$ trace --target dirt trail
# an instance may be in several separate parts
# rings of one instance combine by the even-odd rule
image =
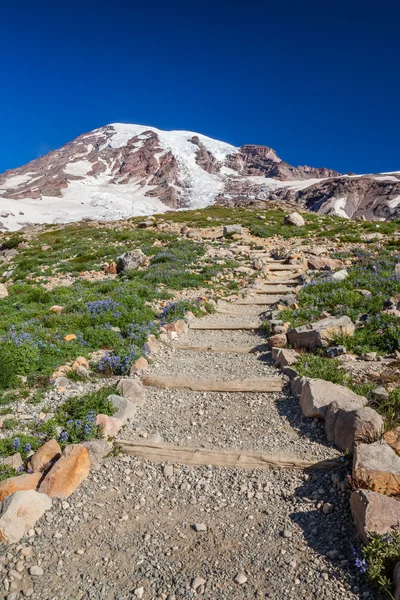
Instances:
[[[44,569],[44,576],[35,578],[33,598],[44,600],[78,600],[82,598],[108,600],[180,600],[186,599],[227,600],[261,598],[276,600],[343,600],[375,598],[374,594],[360,582],[351,565],[351,548],[355,543],[347,496],[339,487],[347,472],[346,461],[326,441],[321,425],[304,418],[283,377],[285,385],[282,392],[267,393],[227,392],[201,392],[148,388],[146,402],[121,437],[132,441],[162,443],[189,449],[228,450],[290,455],[306,461],[337,460],[335,469],[308,472],[298,469],[251,470],[213,466],[162,465],[128,455],[105,459],[101,470],[93,473],[67,502],[54,501],[54,510],[48,514],[31,541],[36,563]],[[246,354],[225,354],[181,350],[164,345],[151,366],[151,374],[222,380],[280,376],[265,351]],[[178,341],[187,345],[254,346],[264,341],[257,332],[238,330],[191,330]],[[232,316],[218,313],[204,318],[204,323],[253,320],[264,311],[263,307],[251,307],[225,302],[220,305],[239,313]]]

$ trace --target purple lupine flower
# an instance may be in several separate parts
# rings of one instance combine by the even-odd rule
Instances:
[[[368,567],[366,560],[361,558],[357,557],[354,562],[354,563],[356,567],[361,573],[365,573],[367,571]]]
[[[20,447],[20,439],[17,437],[15,437],[13,441],[13,445],[14,449],[18,450],[17,449]]]
[[[68,435],[64,430],[60,435],[60,439],[62,442],[66,442],[68,439]]]
[[[24,452],[29,453],[32,449],[31,445],[30,443],[26,443],[24,447]]]

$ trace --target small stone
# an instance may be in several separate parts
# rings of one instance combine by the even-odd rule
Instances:
[[[30,575],[35,576],[42,576],[44,572],[42,568],[39,566],[35,565],[31,567],[30,566],[29,571]]]
[[[169,464],[168,464],[163,467],[163,474],[166,479],[170,479],[173,475],[174,471],[173,469],[173,466]]]
[[[292,536],[292,532],[290,530],[286,529],[284,531],[283,529],[282,536],[285,538],[291,538]]]
[[[332,504],[328,503],[324,503],[322,507],[322,510],[323,514],[328,515],[334,512],[334,507]]]
[[[136,588],[134,591],[135,596],[140,599],[143,597],[144,593],[144,588],[142,587],[138,587],[140,588]]]
[[[331,560],[337,560],[339,557],[339,551],[335,550],[331,550],[326,553],[327,558]]]
[[[206,581],[205,579],[199,576],[197,576],[193,578],[191,582],[191,588],[195,591],[197,591],[198,588],[205,585]]]
[[[197,532],[203,532],[207,531],[207,526],[203,523],[196,523],[193,525],[193,529]]]
[[[247,582],[247,578],[245,574],[243,573],[238,573],[234,578],[233,580],[235,584],[241,585],[245,584]]]

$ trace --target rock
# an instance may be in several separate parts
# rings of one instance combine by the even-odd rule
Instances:
[[[17,452],[11,456],[0,458],[0,465],[2,465],[9,466],[15,470],[17,470],[24,466],[21,456],[19,452]]]
[[[195,523],[193,526],[194,531],[197,532],[203,532],[207,531],[207,526],[203,523]]]
[[[141,249],[135,249],[135,250],[127,252],[117,258],[117,273],[131,270],[135,270],[143,266],[148,262],[148,258]]]
[[[6,544],[18,543],[36,523],[52,505],[52,500],[47,495],[39,493],[33,490],[26,491],[18,491],[13,494],[6,497],[2,503],[0,509],[0,541]]]
[[[206,581],[205,579],[199,576],[197,576],[193,578],[191,582],[191,588],[195,591],[197,591],[200,587],[205,585]]]
[[[240,225],[227,225],[223,227],[223,235],[225,236],[230,235],[237,234],[241,235],[243,232],[242,226]]]
[[[332,504],[328,503],[324,503],[322,507],[322,510],[323,514],[327,515],[332,514],[334,510],[334,506]]]
[[[108,455],[112,447],[109,443],[104,440],[96,439],[83,442],[83,445],[88,449],[90,457],[90,466],[91,470],[96,470],[100,469],[102,459]]]
[[[54,306],[50,307],[49,311],[54,313],[59,314],[64,311],[64,307],[59,305],[52,305]]]
[[[347,354],[347,350],[345,346],[341,345],[337,345],[339,346],[333,346],[327,349],[326,352],[327,357],[332,358],[343,355],[343,354]]]
[[[137,405],[134,404],[129,400],[123,397],[113,394],[108,397],[113,406],[116,410],[113,416],[118,419],[120,419],[125,425],[129,421],[134,419],[137,411]]]
[[[310,348],[321,347],[328,345],[331,339],[337,335],[354,336],[355,327],[351,320],[348,316],[344,316],[337,318],[326,318],[314,323],[301,326],[292,329],[287,332],[288,343],[295,348],[298,347]]]
[[[377,358],[377,353],[375,352],[370,352],[362,355],[363,360],[367,361],[368,362],[375,362]]]
[[[293,378],[290,383],[291,391],[294,397],[296,398],[300,398],[301,396],[303,386],[307,380],[307,378],[298,376],[294,378]]]
[[[343,265],[340,260],[325,258],[314,258],[308,260],[308,269],[315,270],[329,270],[331,271],[335,269],[339,268]]]
[[[339,551],[335,550],[331,550],[326,553],[327,558],[331,560],[336,560],[338,559],[340,554]]]
[[[159,352],[160,348],[160,344],[156,336],[152,334],[148,335],[146,343],[144,345],[144,350],[145,354],[149,356],[149,355],[156,354]]]
[[[173,466],[174,465],[168,464],[163,467],[163,474],[166,479],[170,479],[173,475],[174,471]]]
[[[267,339],[268,346],[271,348],[275,347],[276,348],[283,348],[287,343],[287,338],[286,334],[281,333],[283,334],[278,334],[271,336]]]
[[[29,463],[31,469],[35,472],[42,472],[47,470],[55,461],[59,459],[62,453],[61,447],[55,439],[51,439],[41,446],[30,459]]]
[[[35,565],[29,568],[29,574],[33,576],[42,576],[44,573],[43,569],[39,566]]]
[[[385,443],[379,441],[372,444],[361,444],[356,447],[353,462],[353,479],[357,486],[368,489],[390,496],[400,495],[400,459],[391,447]]]
[[[35,490],[41,478],[41,473],[34,473],[32,474],[25,474],[8,478],[0,482],[0,502],[5,498],[11,494],[18,491],[25,490]]]
[[[66,334],[68,335],[64,336],[64,340],[68,342],[71,341],[75,340],[76,339],[76,335],[74,334]]]
[[[8,413],[10,414],[5,414],[0,416],[0,429],[2,428],[4,423],[9,420],[14,418],[14,414],[12,413]]]
[[[306,225],[305,224],[305,220],[299,213],[295,212],[288,215],[285,215],[284,220],[284,224],[289,225],[298,226],[298,227]]]
[[[46,475],[39,488],[39,492],[44,493],[50,496],[63,499],[67,498],[75,491],[88,475],[90,470],[90,459],[89,450],[82,444],[72,444],[65,447],[64,451],[61,457]]]
[[[81,356],[80,356],[76,358],[72,366],[73,371],[74,370],[76,370],[80,367],[84,367],[85,369],[89,369],[89,364],[86,358]]]
[[[400,454],[400,424],[393,429],[386,432],[385,433],[383,437],[384,441],[398,454]]]
[[[101,425],[103,432],[103,436],[106,440],[109,437],[116,437],[124,424],[119,418],[114,417],[103,414],[98,414],[96,417],[96,425]]]
[[[384,428],[383,418],[376,411],[369,407],[365,407],[354,410],[351,407],[354,403],[350,403],[350,410],[348,403],[345,407],[341,407],[336,401],[330,404],[327,409],[325,419],[325,431],[329,442],[333,442],[338,447],[345,452],[353,453],[355,444],[360,443],[370,443],[379,440],[382,436]]]
[[[345,280],[348,276],[348,271],[345,269],[343,269],[333,273],[332,278],[335,281],[340,282]]]
[[[134,374],[134,373],[147,370],[149,366],[148,362],[145,357],[141,357],[135,361],[130,370],[130,374]]]
[[[138,224],[138,228],[148,228],[154,225],[154,224],[151,220],[147,219],[148,220],[143,221]]]
[[[368,402],[365,398],[356,394],[351,390],[344,386],[320,379],[315,379],[307,378],[302,387],[300,399],[300,403],[304,416],[311,418],[318,418],[324,420],[329,405],[334,401],[341,407],[351,409],[361,408]]]
[[[358,534],[365,545],[374,534],[383,535],[392,530],[397,530],[400,522],[400,502],[394,499],[373,491],[360,489],[352,493],[350,499],[350,505],[353,518]]]
[[[242,585],[246,583],[247,582],[247,578],[245,574],[243,573],[239,573],[234,577],[233,581],[238,585]]]
[[[140,599],[143,597],[144,593],[144,588],[142,587],[138,587],[140,588],[136,588],[134,591],[135,596]]]
[[[80,376],[83,379],[88,379],[90,374],[89,373],[88,369],[82,366],[78,366],[75,370],[76,374]]]
[[[4,284],[0,283],[0,299],[3,299],[8,296],[8,290],[7,288]]]
[[[117,385],[117,389],[122,395],[126,399],[136,406],[143,406],[145,402],[145,389],[139,379],[121,379]]]
[[[370,392],[371,400],[377,402],[384,402],[388,400],[389,400],[389,394],[386,389],[382,386],[379,386]]]
[[[295,350],[287,349],[279,349],[275,359],[275,363],[281,368],[295,364],[299,358],[299,354]]]

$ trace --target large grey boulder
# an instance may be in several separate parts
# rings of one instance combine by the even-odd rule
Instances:
[[[353,453],[355,444],[360,443],[372,443],[382,438],[384,427],[384,423],[382,417],[373,409],[369,407],[365,407],[354,410],[353,408],[349,410],[349,406],[340,406],[338,402],[334,401],[327,408],[325,419],[325,431],[329,442],[332,442],[342,450]]]
[[[320,379],[315,379],[307,378],[302,386],[300,398],[300,404],[304,416],[311,418],[318,418],[324,420],[328,407],[332,402],[336,402],[338,406],[349,410],[361,408],[367,403],[366,398],[358,395],[348,388],[344,386]]]
[[[295,212],[284,217],[284,224],[296,226],[300,227],[305,225],[305,220],[299,213]]]
[[[239,234],[239,235],[243,233],[243,230],[241,225],[227,225],[223,227],[223,234],[224,236],[228,235]]]
[[[130,251],[123,254],[117,258],[117,272],[122,272],[130,270],[134,270],[140,267],[145,265],[148,261],[148,257],[143,253],[141,249],[135,249],[137,250]]]
[[[350,499],[350,505],[353,518],[358,534],[362,541],[366,544],[373,535],[383,535],[393,530],[398,530],[400,523],[400,502],[394,499],[373,491],[360,489],[352,493]]]
[[[339,318],[329,317],[316,322],[294,328],[287,332],[288,343],[294,347],[314,348],[327,346],[333,338],[338,335],[353,336],[355,327],[351,320],[348,316],[343,316]]]
[[[355,447],[353,463],[353,479],[359,487],[372,490],[390,496],[400,496],[400,457],[393,450],[390,446],[383,442],[378,441],[371,444],[366,444],[362,443]]]
[[[52,505],[52,501],[50,497],[44,494],[39,493],[34,490],[28,490],[24,491],[18,491],[6,497],[1,504],[0,513],[0,541],[6,544],[18,543]]]
[[[112,416],[121,420],[126,425],[128,421],[133,420],[136,415],[137,407],[130,401],[120,396],[113,394],[108,397],[112,404],[116,410],[115,414]]]

